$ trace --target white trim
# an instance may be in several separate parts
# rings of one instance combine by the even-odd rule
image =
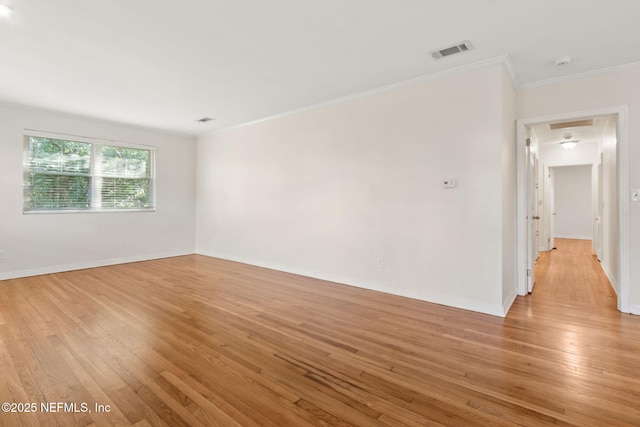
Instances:
[[[617,274],[619,290],[618,297],[618,308],[621,312],[630,313],[629,288],[629,206],[628,195],[629,191],[628,138],[628,107],[624,105],[615,107],[536,117],[517,120],[517,264],[517,286],[519,295],[526,295],[526,175],[526,158],[525,153],[526,127],[536,124],[557,121],[573,120],[583,118],[615,115],[617,119],[617,130],[618,134],[616,150],[617,154],[618,204],[618,230],[617,234],[618,256]]]
[[[517,298],[517,294],[516,289],[512,289],[511,293],[503,303],[503,308],[502,306],[503,313],[502,317],[506,317],[507,314],[510,308],[513,304]]]
[[[529,89],[549,85],[565,83],[583,79],[585,78],[632,69],[640,67],[640,62],[634,62],[632,63],[626,64],[600,69],[553,78],[533,82],[520,85],[518,89]]]
[[[519,81],[517,75],[517,73],[512,63],[509,55],[506,55],[502,58],[504,58],[504,62],[503,62],[506,68],[508,73],[510,76],[513,88],[517,91],[519,88]]]
[[[629,311],[630,314],[636,315],[640,315],[640,305],[631,305]]]
[[[527,136],[526,127],[528,123],[520,119],[517,120],[516,155],[516,183],[517,187],[516,202],[516,233],[516,271],[517,277],[516,284],[518,295],[523,296],[527,294],[528,269],[527,262],[527,215],[527,166],[526,144]]]
[[[619,286],[618,303],[618,309],[622,312],[626,313],[630,312],[630,295],[629,232],[629,161],[628,108],[627,106],[619,107],[617,126],[617,161],[618,197],[618,261],[617,267],[618,271],[617,277]]]
[[[77,142],[81,142],[93,144],[114,145],[121,147],[142,149],[145,150],[153,151],[157,150],[157,147],[148,145],[130,143],[119,141],[76,135],[72,135],[54,132],[42,131],[30,129],[24,129],[23,133],[26,138],[30,136],[46,138],[68,140]]]
[[[225,127],[219,129],[201,133],[196,136],[200,137],[210,135],[259,123],[287,116],[306,111],[344,102],[414,84],[425,82],[447,76],[485,68],[496,65],[505,64],[506,68],[510,75],[514,88],[517,88],[517,80],[515,71],[508,55],[496,57],[468,64],[434,73],[368,90],[324,101],[264,117],[259,119]]]
[[[40,215],[45,214],[49,215],[54,214],[90,214],[131,213],[143,213],[156,212],[157,209],[155,208],[142,208],[120,209],[116,208],[112,209],[106,208],[103,209],[89,208],[81,210],[79,209],[66,209],[48,210],[44,209],[40,210],[36,210],[22,211],[23,215]]]
[[[361,282],[355,282],[351,279],[343,276],[332,275],[320,272],[305,270],[239,256],[206,251],[196,250],[196,254],[250,265],[327,281],[342,285],[350,286],[418,300],[477,312],[502,317],[506,317],[506,312],[502,306],[479,303],[471,299],[459,298],[454,296],[439,293],[423,292],[412,289],[405,289],[391,285],[387,286],[378,284]]]
[[[72,264],[50,266],[4,273],[0,273],[0,281],[49,274],[78,270],[94,268],[120,264],[144,261],[195,254],[193,251],[175,251],[153,254],[128,257],[98,260]]]
[[[554,238],[568,239],[579,240],[593,240],[593,237],[591,236],[587,236],[581,235],[583,236],[565,235],[560,235],[556,234],[555,236],[554,234]]]
[[[52,114],[77,120],[90,121],[99,124],[110,126],[116,126],[135,131],[140,131],[173,136],[191,138],[195,139],[196,134],[194,132],[180,131],[148,125],[138,124],[115,119],[101,118],[94,116],[89,116],[81,113],[47,107],[38,106],[0,99],[0,108],[3,107],[11,109],[18,109],[29,112]]]
[[[613,289],[617,296],[618,292],[617,290],[618,286],[617,282],[615,279],[608,265],[601,261],[600,265],[603,271],[610,283]]]

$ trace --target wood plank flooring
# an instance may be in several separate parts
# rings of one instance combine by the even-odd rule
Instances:
[[[609,304],[585,304],[583,296],[551,287],[571,282],[582,289],[584,263],[595,262],[591,256],[564,267],[553,264],[563,248],[551,254],[546,272],[542,262],[533,296],[518,299],[506,319],[451,308],[226,261],[195,255],[0,282],[0,402],[38,404],[35,413],[0,413],[1,426],[306,426],[503,426],[511,425],[640,426],[640,317],[620,314]],[[41,403],[75,403],[79,408],[61,406],[60,412],[43,412]],[[543,278],[555,267],[562,278],[545,284]],[[97,412],[94,404],[109,405],[109,412]],[[611,299],[588,290],[594,300]]]

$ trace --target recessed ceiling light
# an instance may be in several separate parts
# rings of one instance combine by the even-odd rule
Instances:
[[[206,117],[206,116],[202,118],[197,120],[198,122],[205,123],[216,119],[208,117]]]
[[[5,4],[0,4],[0,17],[9,17],[13,12],[13,8]]]

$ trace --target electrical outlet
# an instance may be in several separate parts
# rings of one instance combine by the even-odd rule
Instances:
[[[0,250],[0,260],[4,260],[5,258],[5,252]]]
[[[383,257],[379,257],[377,261],[377,263],[378,267],[382,269],[383,267],[384,269],[384,259]]]
[[[640,189],[637,189],[632,192],[631,200],[634,202],[636,202],[640,201]]]

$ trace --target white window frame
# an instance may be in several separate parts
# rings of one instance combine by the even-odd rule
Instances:
[[[156,212],[156,159],[157,147],[89,137],[26,129],[24,129],[23,136],[23,213],[28,215],[37,214],[102,213],[109,213],[126,212],[130,213],[141,212]],[[91,188],[90,207],[83,209],[66,208],[52,209],[28,209],[26,205],[27,176],[30,172],[29,137],[38,137],[91,144],[91,168],[90,172],[91,182]],[[101,206],[101,183],[103,177],[100,172],[101,166],[101,147],[106,145],[117,147],[145,150],[150,152],[149,195],[151,207],[141,208],[105,208]]]

